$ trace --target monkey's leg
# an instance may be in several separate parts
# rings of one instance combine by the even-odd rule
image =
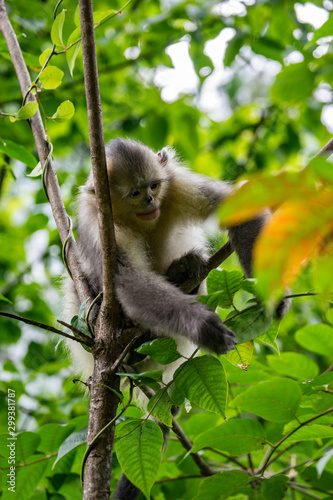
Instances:
[[[177,334],[184,336],[194,343],[218,354],[224,354],[233,348],[235,341],[234,333],[226,327],[219,317],[208,307],[196,301],[194,296],[184,294],[177,288],[169,283],[162,277],[154,273],[135,269],[129,266],[120,265],[116,277],[116,290],[118,298],[125,312],[130,318],[146,328],[152,329],[157,335],[162,336]]]
[[[116,489],[112,497],[112,499],[117,500],[136,500],[140,493],[140,490],[135,486],[131,483],[124,473],[122,473],[117,485]]]

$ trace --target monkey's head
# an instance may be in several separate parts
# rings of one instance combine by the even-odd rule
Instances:
[[[160,215],[163,199],[166,194],[169,176],[168,171],[168,152],[165,148],[157,154],[145,145],[134,141],[122,139],[113,139],[106,145],[106,154],[114,219],[116,223],[149,228],[154,226]]]

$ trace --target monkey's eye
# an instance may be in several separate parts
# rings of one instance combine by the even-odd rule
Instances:
[[[157,182],[155,183],[150,186],[151,190],[153,190],[153,191],[157,189],[160,185],[160,182]]]
[[[136,198],[137,197],[141,194],[139,190],[135,190],[131,192],[130,195],[132,198]]]

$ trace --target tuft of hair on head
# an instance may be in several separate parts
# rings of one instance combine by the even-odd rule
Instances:
[[[139,142],[128,139],[118,138],[110,140],[106,146],[106,156],[108,161],[108,165],[111,170],[116,169],[118,171],[122,169],[127,172],[132,172],[141,175],[145,172],[147,163],[148,164],[153,160],[155,153],[147,146]]]

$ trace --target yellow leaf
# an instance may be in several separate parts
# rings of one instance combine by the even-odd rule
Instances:
[[[255,273],[258,278],[258,289],[264,297],[277,296],[287,286],[291,284],[301,270],[313,256],[322,251],[324,239],[333,230],[333,194],[329,191],[322,191],[318,193],[313,192],[311,197],[307,197],[302,200],[294,200],[285,202],[276,212],[266,224],[260,234],[254,249],[254,265]]]
[[[313,193],[314,189],[308,184],[307,179],[308,174],[304,172],[281,171],[277,173],[262,173],[251,176],[250,180],[243,182],[222,204],[218,211],[219,220],[222,227],[231,226],[245,221],[256,216],[266,208],[275,208],[287,200],[291,198],[303,199]]]
[[[248,370],[247,369],[252,359],[253,353],[253,342],[251,341],[241,344],[237,344],[234,349],[224,356],[231,364],[244,370]]]

